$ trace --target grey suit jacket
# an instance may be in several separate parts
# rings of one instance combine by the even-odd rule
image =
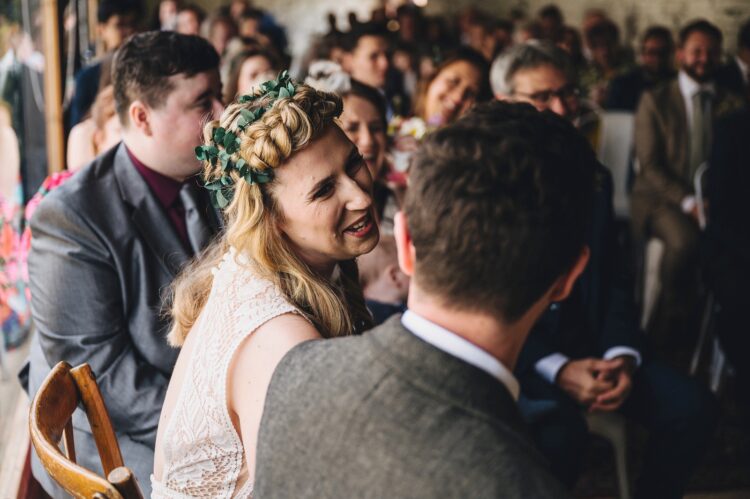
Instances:
[[[179,351],[167,345],[168,320],[162,313],[164,295],[179,269],[192,256],[193,250],[184,246],[156,197],[131,162],[123,144],[102,155],[45,198],[31,219],[32,247],[28,260],[32,301],[32,312],[37,332],[30,352],[28,390],[33,396],[52,365],[63,359],[76,366],[87,361],[94,371],[123,451],[124,464],[133,468],[141,485],[148,491],[158,420],[169,380]],[[84,466],[100,472],[99,460],[85,416],[79,409],[74,416],[79,462]],[[202,193],[203,220],[215,233],[219,228],[219,220],[207,197]],[[34,474],[51,490],[50,482],[43,472]]]
[[[668,204],[679,206],[685,196],[693,194],[693,184],[690,175],[690,151],[688,119],[684,101],[677,78],[643,93],[636,113],[634,138],[636,155],[640,164],[640,172],[635,180],[632,196],[632,219],[637,231],[641,233],[650,214],[661,205]],[[740,97],[718,86],[712,108],[713,118],[715,119],[741,108],[744,104]]]
[[[279,364],[270,384],[259,433],[254,497],[263,498],[532,498],[566,497],[566,493],[547,471],[543,461],[529,441],[515,403],[507,389],[494,377],[428,344],[406,330],[397,316],[362,336],[307,342],[293,349]]]

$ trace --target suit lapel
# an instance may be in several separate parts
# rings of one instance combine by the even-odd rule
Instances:
[[[162,266],[169,274],[174,276],[191,256],[182,243],[176,231],[160,203],[136,169],[129,157],[123,143],[121,143],[116,154],[114,164],[114,170],[121,196],[124,202],[132,207],[131,218],[143,240],[153,252]]]
[[[670,83],[669,100],[669,104],[674,121],[672,125],[674,127],[673,140],[677,141],[677,145],[676,149],[681,151],[680,159],[674,167],[679,169],[679,176],[684,177],[688,176],[690,144],[687,112],[683,96],[680,90],[678,79],[676,78]]]

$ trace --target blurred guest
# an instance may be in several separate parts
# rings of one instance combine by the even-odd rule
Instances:
[[[469,41],[468,45],[475,50],[483,55],[488,62],[492,61],[498,52],[498,41],[495,36],[496,20],[489,16],[476,19],[471,25],[468,32],[469,37]]]
[[[416,59],[417,51],[415,47],[404,42],[397,42],[394,46],[392,52],[392,58],[393,68],[401,73],[403,80],[403,88],[407,97],[411,99],[415,94],[419,78],[416,68]]]
[[[489,100],[491,93],[489,85],[488,64],[483,55],[469,48],[462,48],[449,55],[441,62],[432,78],[422,83],[415,99],[414,114],[424,120],[428,127],[438,127],[451,123],[467,112],[475,103]]]
[[[230,40],[237,35],[237,29],[236,25],[232,19],[222,14],[216,14],[208,18],[205,24],[205,38],[210,42],[220,56],[223,56]]]
[[[383,323],[392,316],[406,311],[406,301],[408,294],[409,278],[399,267],[395,240],[392,235],[381,235],[378,245],[369,253],[360,256],[357,260],[360,277],[360,281],[367,306],[373,316],[374,324],[377,326]]]
[[[200,35],[200,28],[206,16],[204,11],[200,7],[190,4],[182,7],[178,12],[176,24],[176,31],[181,34],[190,35]]]
[[[717,83],[740,95],[744,96],[748,103],[750,103],[750,18],[740,28],[737,39],[737,52],[730,62],[721,68],[718,72],[716,77]]]
[[[123,143],[97,159],[43,199],[31,220],[32,248],[28,261],[34,323],[37,331],[31,345],[29,363],[20,376],[32,397],[54,364],[64,359],[74,365],[88,362],[94,370],[125,461],[134,472],[146,497],[150,497],[150,477],[158,421],[167,387],[178,353],[164,341],[170,322],[162,312],[164,292],[184,264],[207,244],[220,225],[206,193],[192,180],[200,168],[193,149],[199,145],[203,120],[222,111],[217,53],[203,38],[153,30],[133,37],[117,51],[113,63],[114,93],[119,117],[123,125]],[[101,463],[86,418],[79,410],[73,418],[78,464],[101,475]],[[53,497],[65,497],[34,456],[32,466],[35,477]]]
[[[76,171],[91,162],[95,157],[119,143],[121,139],[121,128],[119,119],[116,113],[113,86],[109,85],[99,93],[92,107],[91,117],[76,125],[71,131],[68,138],[67,159],[67,170]]]
[[[129,0],[103,0],[98,4],[97,17],[97,34],[102,43],[105,55],[101,60],[79,71],[75,78],[75,88],[70,108],[70,127],[74,126],[85,118],[99,91],[109,83],[112,53],[135,32],[137,11],[137,6]]]
[[[175,30],[177,26],[177,16],[179,8],[179,2],[175,0],[163,0],[158,4],[157,21],[157,25],[154,29],[167,30]]]
[[[673,59],[674,53],[674,43],[670,30],[662,26],[652,26],[647,29],[642,38],[640,60],[640,65],[632,70],[613,79],[609,86],[608,93],[604,107],[608,109],[623,110],[635,112],[642,93],[647,90],[675,76]]]
[[[251,4],[250,0],[231,0],[229,4],[229,11],[231,19],[239,19],[244,12],[251,8]]]
[[[387,114],[389,118],[395,114],[406,114],[410,103],[403,92],[403,80],[401,75],[396,72],[391,71],[392,67],[388,52],[389,48],[388,33],[381,27],[371,24],[363,24],[353,29],[343,37],[342,43],[344,52],[342,62],[342,66],[354,79],[378,89],[385,96],[387,104]]]
[[[238,18],[237,23],[239,36],[250,38],[258,38],[264,36],[261,29],[264,12],[260,9],[249,8],[244,10]]]
[[[492,66],[490,75],[493,91],[497,99],[531,103],[539,111],[549,110],[571,121],[593,146],[597,143],[600,125],[599,115],[593,104],[580,98],[575,72],[566,53],[561,49],[549,42],[532,41],[514,47],[509,51],[496,59]]]
[[[263,82],[274,79],[281,68],[275,55],[270,51],[260,48],[243,51],[234,56],[230,64],[229,76],[224,88],[224,102],[231,103],[237,96],[251,93],[252,88],[257,87]]]
[[[572,128],[555,115],[538,113],[528,106],[493,103],[502,125],[493,129],[457,123],[430,134],[412,162],[405,212],[397,217],[395,236],[401,270],[410,277],[407,312],[360,336],[305,343],[292,350],[279,365],[269,388],[258,440],[255,497],[358,497],[376,495],[384,497],[561,498],[567,495],[550,476],[528,440],[517,406],[518,384],[511,371],[531,326],[552,301],[563,300],[586,264],[585,231],[591,201],[593,153]],[[333,404],[346,409],[326,412],[326,417],[310,419],[309,415]],[[529,231],[526,222],[545,230]]]
[[[700,165],[707,161],[712,141],[712,130],[715,119],[741,107],[742,99],[717,85],[714,80],[721,56],[722,34],[717,27],[705,20],[698,20],[687,25],[680,31],[677,55],[680,68],[677,78],[643,93],[637,109],[635,121],[635,150],[640,167],[632,192],[632,227],[637,240],[655,237],[664,242],[665,248],[660,270],[662,291],[653,326],[654,331],[663,341],[669,337],[669,333],[690,331],[689,326],[695,323],[691,314],[695,309],[695,299],[698,239],[700,234],[694,188],[694,176]]]
[[[576,74],[580,74],[586,66],[587,62],[583,52],[583,46],[580,33],[576,28],[570,26],[566,26],[562,28],[560,40],[556,44],[569,55],[570,61]]]
[[[590,53],[590,64],[582,73],[580,77],[581,84],[586,93],[600,107],[606,100],[608,94],[609,82],[615,77],[629,70],[631,66],[625,52],[620,45],[620,39],[619,30],[616,24],[610,20],[606,20],[593,25],[584,32],[586,43]]]
[[[509,20],[505,19],[498,19],[495,24],[494,32],[493,30],[496,43],[496,54],[501,53],[513,45],[514,27],[513,23]]]
[[[565,25],[562,12],[558,6],[553,4],[549,4],[540,9],[537,16],[541,32],[541,37],[554,43],[558,42],[561,39],[562,31]]]
[[[520,25],[515,31],[514,41],[517,45],[528,41],[541,39],[542,35],[541,27],[537,21],[531,20],[532,21],[527,21]]]
[[[750,368],[746,360],[750,349],[750,330],[747,318],[747,307],[750,302],[750,293],[747,284],[750,280],[750,212],[747,201],[750,197],[750,149],[747,145],[750,138],[750,111],[746,109],[741,112],[719,121],[715,131],[715,138],[711,156],[707,192],[711,204],[706,231],[707,267],[710,285],[720,306],[716,324],[722,348],[733,368],[736,378],[733,384],[746,429],[750,430]]]
[[[19,141],[11,125],[11,118],[8,105],[0,99],[0,149],[3,155],[3,162],[0,171],[0,349],[10,349],[19,346],[26,339],[30,326],[30,314],[23,269],[21,242],[23,203],[22,189],[20,179],[21,167]]]

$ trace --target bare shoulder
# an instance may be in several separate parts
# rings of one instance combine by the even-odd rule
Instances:
[[[300,315],[293,313],[286,313],[272,318],[261,325],[240,344],[234,355],[230,369],[230,379],[239,380],[265,380],[269,379],[277,364],[286,353],[300,343],[321,338],[319,333],[313,325]]]

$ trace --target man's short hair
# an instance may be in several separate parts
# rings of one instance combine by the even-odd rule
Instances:
[[[140,7],[132,0],[102,0],[99,4],[97,10],[97,22],[100,24],[106,24],[114,15],[137,15]]]
[[[357,47],[361,38],[368,36],[379,37],[388,40],[389,38],[389,32],[382,25],[374,23],[364,23],[352,28],[349,32],[345,33],[341,40],[341,46],[344,51],[350,53],[354,51]]]
[[[647,28],[644,33],[641,39],[641,45],[643,46],[646,42],[646,41],[654,38],[661,39],[665,43],[667,47],[670,52],[674,49],[674,42],[671,30],[667,27],[658,25],[654,25]]]
[[[219,56],[211,44],[199,36],[185,35],[170,31],[150,31],[133,36],[119,48],[115,54],[112,66],[112,74],[117,112],[123,125],[128,123],[128,108],[133,101],[140,100],[154,108],[159,108],[173,89],[169,77],[182,74],[187,77],[218,68]]]
[[[617,45],[619,42],[620,32],[618,26],[610,20],[607,19],[596,23],[591,26],[585,31],[584,36],[588,46],[594,46],[603,43],[612,46]]]
[[[538,17],[541,19],[547,18],[551,19],[558,24],[561,25],[564,23],[564,19],[563,14],[559,7],[553,4],[549,4],[541,8],[538,12]]]
[[[684,46],[685,43],[692,33],[698,32],[702,33],[714,39],[718,45],[721,45],[723,41],[723,36],[721,30],[713,24],[704,19],[699,19],[688,24],[680,30],[678,38],[680,47]]]
[[[490,313],[509,323],[518,321],[559,277],[572,268],[584,247],[592,201],[596,160],[588,143],[569,122],[551,113],[539,113],[531,105],[494,102],[478,106],[454,124],[431,133],[413,157],[405,203],[407,221],[416,253],[415,281],[420,288],[450,307]]]
[[[743,48],[750,50],[750,18],[746,22],[741,25],[738,35],[737,42],[738,49]]]
[[[576,76],[568,54],[563,50],[550,42],[534,40],[515,46],[496,58],[490,70],[490,81],[494,94],[512,95],[514,91],[513,80],[516,73],[523,70],[533,69],[546,65],[550,65],[563,73],[571,84],[576,82]]]

